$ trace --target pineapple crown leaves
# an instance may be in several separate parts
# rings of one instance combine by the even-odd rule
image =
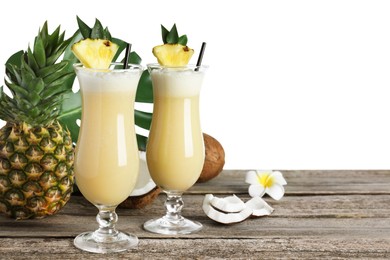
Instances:
[[[0,118],[6,121],[15,123],[22,121],[34,126],[41,125],[47,125],[57,117],[62,100],[62,95],[68,91],[68,87],[65,83],[75,76],[73,70],[69,70],[69,62],[65,60],[55,63],[64,52],[72,40],[72,37],[65,41],[64,32],[60,33],[60,26],[57,27],[52,34],[48,34],[48,26],[46,21],[35,38],[34,43],[32,48],[28,47],[27,51],[20,51],[15,53],[8,59],[5,66],[8,79],[5,79],[5,83],[12,94],[12,98],[4,93],[3,87],[0,88]]]
[[[95,19],[95,23],[93,27],[92,28],[90,27],[85,23],[77,16],[77,21],[79,28],[80,32],[84,39],[88,38],[93,39],[103,39],[110,40],[111,42],[112,38],[111,35],[108,29],[108,27],[103,28],[102,24],[101,23],[98,19]]]
[[[183,35],[179,37],[177,29],[176,24],[174,24],[169,32],[162,24],[161,27],[162,39],[164,44],[180,44],[184,46],[188,45],[187,44],[188,39],[186,35]]]
[[[76,17],[79,28],[79,30],[78,30],[84,40],[88,38],[93,39],[102,39],[111,41],[115,43],[119,46],[118,50],[115,55],[112,61],[116,61],[119,55],[126,49],[127,44],[128,43],[120,39],[114,38],[112,37],[108,27],[104,27],[100,21],[96,18],[95,21],[93,28],[89,26],[77,16]],[[129,62],[136,64],[140,64],[142,60],[140,56],[135,52],[131,52],[129,58]]]

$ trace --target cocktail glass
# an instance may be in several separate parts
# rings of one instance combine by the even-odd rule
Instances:
[[[139,159],[134,122],[134,106],[136,91],[139,79],[142,73],[142,66],[130,64],[127,69],[122,69],[124,64],[114,63],[106,70],[88,69],[79,64],[74,65],[80,87],[82,99],[82,114],[80,130],[75,152],[75,176],[77,185],[84,197],[98,208],[99,212],[96,218],[100,227],[95,231],[82,233],[74,239],[75,246],[86,251],[100,253],[120,252],[138,246],[138,238],[134,235],[118,231],[115,227],[118,217],[115,211],[116,207],[129,196],[135,185],[138,176],[139,164]]]
[[[167,197],[165,204],[166,210],[165,216],[145,222],[143,227],[149,231],[162,234],[186,234],[195,232],[203,228],[199,222],[189,220],[180,215],[183,205],[182,194],[192,186],[193,186],[199,177],[203,167],[205,155],[203,137],[200,124],[199,107],[199,95],[205,72],[208,67],[191,65],[183,67],[166,67],[155,64],[149,64],[148,69],[150,73],[153,85],[154,104],[152,122],[146,152],[148,169],[154,182],[166,193]]]

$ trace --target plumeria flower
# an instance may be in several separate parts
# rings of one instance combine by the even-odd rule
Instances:
[[[285,191],[283,185],[286,185],[287,183],[283,176],[281,172],[277,171],[257,171],[259,170],[253,171],[253,170],[247,172],[245,180],[246,183],[250,184],[248,191],[251,197],[261,197],[265,194],[267,194],[276,200],[280,200],[283,196]]]

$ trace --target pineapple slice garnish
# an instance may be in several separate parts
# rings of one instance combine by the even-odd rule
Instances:
[[[93,39],[87,38],[76,43],[72,45],[72,50],[75,55],[85,67],[89,68],[98,69],[108,69],[119,47],[118,45],[106,39]]]
[[[187,36],[183,35],[179,37],[175,23],[169,32],[165,27],[161,25],[162,33],[162,39],[164,44],[162,45],[155,46],[152,51],[154,56],[157,58],[159,64],[164,66],[168,66],[175,67],[184,66],[188,64],[191,58],[194,53],[194,50],[190,48],[186,45],[187,43]]]
[[[165,66],[184,66],[188,64],[194,52],[194,50],[189,48],[188,46],[184,46],[180,44],[166,44],[162,45],[156,46],[153,49],[153,53],[154,55],[157,59],[159,64]]]

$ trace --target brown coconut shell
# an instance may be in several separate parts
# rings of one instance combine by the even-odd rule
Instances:
[[[221,144],[213,137],[205,133],[203,133],[204,142],[205,146],[205,159],[202,171],[200,176],[197,182],[205,182],[210,180],[216,177],[223,169],[225,162],[225,153],[223,148]]]
[[[123,202],[119,205],[120,208],[135,209],[140,209],[145,207],[153,202],[157,197],[160,194],[161,190],[157,185],[156,187],[147,193],[143,195],[137,196],[133,196],[129,197]]]

